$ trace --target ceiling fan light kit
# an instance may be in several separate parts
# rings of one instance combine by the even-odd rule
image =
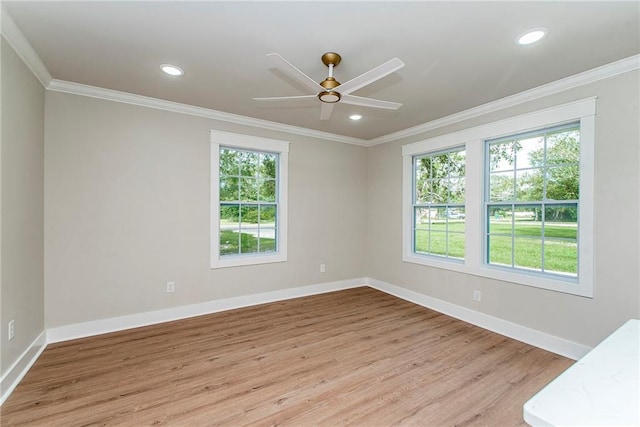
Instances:
[[[391,60],[369,71],[342,84],[333,77],[333,70],[341,61],[341,56],[334,52],[329,52],[322,55],[321,60],[329,68],[329,75],[319,84],[276,53],[272,53],[267,55],[278,69],[290,77],[302,84],[315,93],[314,95],[278,97],[260,98],[252,98],[258,101],[292,101],[317,97],[322,103],[320,120],[328,120],[331,116],[334,104],[341,102],[348,104],[374,108],[390,109],[394,110],[399,108],[403,104],[351,95],[349,94],[388,75],[403,67],[404,63],[396,57]]]
[[[328,103],[335,103],[339,101],[340,101],[341,97],[340,93],[333,91],[326,91],[318,94],[318,98],[323,102]]]

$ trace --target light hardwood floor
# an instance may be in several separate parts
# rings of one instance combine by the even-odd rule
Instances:
[[[505,426],[523,425],[522,406],[527,399],[574,362],[567,359],[368,288],[354,289],[273,303],[50,345],[2,407],[1,426],[169,425],[190,426],[228,425],[355,426],[398,425],[431,426],[476,425]]]

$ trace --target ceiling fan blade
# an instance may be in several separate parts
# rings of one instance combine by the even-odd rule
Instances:
[[[398,58],[394,58],[369,71],[342,84],[334,89],[342,95],[346,95],[378,80],[402,68],[405,64]]]
[[[312,92],[317,93],[325,89],[312,79],[276,53],[271,53],[266,55],[278,69],[287,75],[311,90]]]
[[[328,103],[322,102],[320,118],[322,120],[329,120],[332,114],[333,109],[335,104],[333,103]]]
[[[346,104],[385,109],[395,110],[401,107],[403,104],[399,103],[380,100],[370,98],[360,97],[352,95],[343,95],[340,101]]]
[[[301,96],[295,96],[275,97],[271,97],[253,98],[251,99],[258,101],[277,101],[275,102],[284,101],[288,101],[303,100],[310,99],[317,100],[317,96],[315,95],[305,95]]]

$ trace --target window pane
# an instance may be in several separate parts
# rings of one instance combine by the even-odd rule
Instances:
[[[514,172],[499,172],[490,174],[490,201],[509,201],[513,200],[514,194]]]
[[[515,151],[516,149],[516,163],[517,169],[523,169],[543,166],[544,160],[544,136],[536,136],[536,137],[524,139],[517,141]]]
[[[542,169],[531,169],[533,170],[516,171],[516,201],[538,201],[542,200],[543,179],[544,179]]]
[[[235,205],[220,205],[220,219],[219,223],[220,231],[220,255],[239,254],[239,240],[240,236],[239,231],[239,217],[240,209],[237,204]]]
[[[220,178],[220,201],[239,201],[239,191],[238,178],[234,177],[228,178]]]
[[[238,204],[220,204],[220,222],[221,226],[226,223],[233,223],[237,224],[239,221],[239,215],[240,209]]]
[[[415,158],[415,178],[417,182],[428,179],[431,177],[430,169],[431,161],[430,157],[425,157],[421,158]]]
[[[264,178],[269,178],[274,179],[276,178],[277,160],[277,154],[261,153],[259,158],[260,162],[260,175]]]
[[[520,268],[533,269],[538,271],[542,271],[542,240],[533,238],[522,238],[516,236],[514,240],[514,266]]]
[[[276,206],[268,206],[260,205],[260,216],[259,220],[261,225],[271,225],[275,226],[276,216]]]
[[[550,200],[577,200],[579,197],[579,169],[578,165],[571,165],[567,166],[560,166],[548,168],[546,176],[547,180],[546,187],[546,198]]]
[[[276,228],[261,228],[259,238],[259,252],[273,252],[277,251],[276,232]]]
[[[549,223],[563,223],[557,225],[562,225],[570,229],[574,229],[577,227],[578,217],[578,203],[566,203],[568,204],[556,205],[546,205],[544,212],[545,225],[549,225]],[[575,232],[568,232],[573,236],[569,238],[575,238]]]
[[[432,178],[446,178],[449,173],[449,156],[446,152],[445,154],[437,155],[431,157],[431,174]]]
[[[224,148],[220,148],[220,175],[223,176],[229,176],[227,175],[238,176],[239,174],[239,155],[238,151],[230,149]]]
[[[505,142],[492,144],[489,146],[490,166],[490,171],[500,171],[513,170],[515,166],[515,157],[513,151],[513,141],[509,141]]]
[[[416,229],[428,229],[429,227],[430,215],[436,212],[429,208],[415,208],[414,212],[415,214],[415,220],[414,224]]]
[[[435,218],[433,218],[431,222],[432,224],[432,228],[437,227],[441,227],[441,230],[444,231],[446,230],[446,224],[447,214],[448,208],[444,206],[440,206],[436,208],[436,213],[437,211]]]
[[[241,223],[242,229],[248,228],[247,224],[258,224],[258,205],[246,206],[246,205],[241,207]]]
[[[575,164],[579,163],[579,129],[575,129],[558,131],[547,135],[546,160],[547,165],[564,164]]]
[[[465,227],[465,219],[466,217],[464,208],[460,207],[453,207],[446,210],[447,224],[447,230],[451,231],[464,233]]]
[[[429,231],[421,229],[415,231],[414,240],[414,251],[418,253],[422,253],[427,254],[429,251]]]
[[[437,255],[446,255],[446,242],[447,232],[434,231],[432,228],[430,235],[430,253]]]
[[[512,234],[512,206],[508,205],[503,205],[501,206],[490,206],[488,209],[488,217],[489,223],[487,229],[490,234]]]
[[[241,248],[240,252],[243,254],[250,253],[254,253],[258,252],[258,241],[259,229],[247,228],[248,229],[243,228],[241,235]]]
[[[545,238],[556,238],[577,239],[578,224],[577,221],[577,204],[569,204],[565,205],[557,205],[547,206],[545,209]]]
[[[519,206],[515,208],[513,213],[515,236],[542,237],[541,205],[532,205],[530,206]]]
[[[432,202],[432,190],[433,192],[431,180],[425,179],[420,180],[416,181],[416,194],[415,192],[416,203],[420,204]]]
[[[431,202],[434,203],[442,204],[447,202],[449,194],[448,187],[448,183],[446,179],[436,179],[430,181],[430,186],[429,188],[430,192]]]
[[[569,274],[575,276],[577,273],[578,255],[577,250],[577,242],[567,241],[545,240],[544,245],[544,265],[545,271],[555,273]]]
[[[239,155],[240,167],[241,172],[241,176],[248,177],[254,177],[258,175],[258,169],[259,157],[258,153],[242,151]]]
[[[259,233],[259,252],[275,252],[276,248],[275,241],[275,228],[260,228]]]
[[[458,178],[450,178],[447,182],[449,193],[448,203],[465,203],[465,177],[460,177]]]
[[[508,266],[512,266],[512,238],[509,236],[498,236],[490,235],[488,237],[489,245],[489,263]]]
[[[246,178],[242,177],[244,178],[240,178],[240,201],[258,201],[258,181],[254,178]]]
[[[224,228],[221,225],[220,236],[220,255],[239,254],[239,243],[240,233],[238,227]]]
[[[450,152],[449,155],[449,177],[464,177],[466,174],[466,151]]]
[[[448,233],[448,255],[451,257],[460,258],[464,258],[465,254],[465,239],[464,234],[456,233]]]
[[[261,180],[260,185],[259,201],[271,202],[275,202],[276,198],[276,181],[272,179]]]

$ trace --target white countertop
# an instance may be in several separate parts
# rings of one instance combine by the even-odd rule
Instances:
[[[640,426],[640,320],[631,319],[530,399],[524,406],[524,421],[533,426]]]

